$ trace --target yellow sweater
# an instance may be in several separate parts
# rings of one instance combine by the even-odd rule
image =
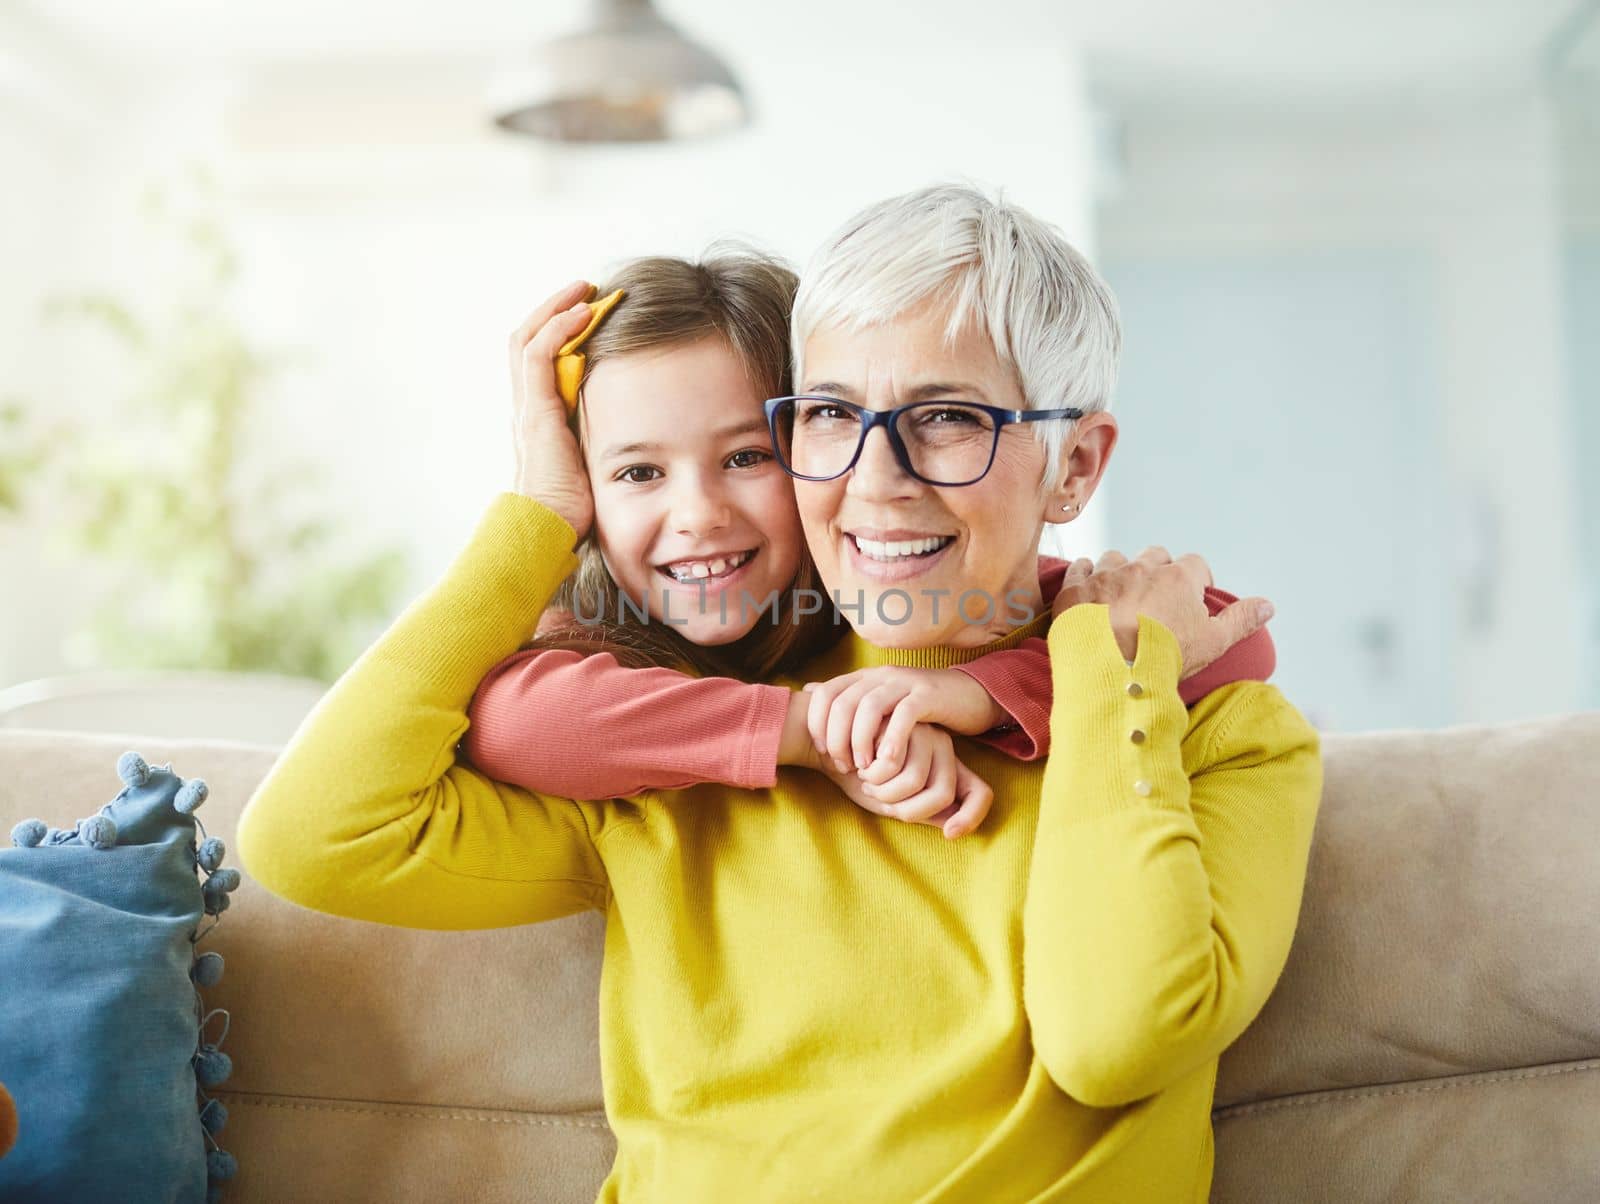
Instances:
[[[575,561],[573,528],[539,502],[502,494],[456,562],[340,680],[295,737],[247,807],[237,831],[243,864],[269,890],[318,911],[405,926],[459,929],[527,924],[593,908],[608,915],[600,1020],[604,1099],[619,1151],[598,1200],[678,1204],[814,1201],[836,1204],[1205,1201],[1213,1171],[1210,1111],[1218,1056],[1257,1015],[1283,968],[1294,931],[1322,782],[1318,735],[1273,685],[1244,680],[1219,689],[1187,711],[1177,693],[1180,651],[1166,626],[1141,617],[1136,662],[1122,659],[1104,605],[1081,605],[979,649],[879,650],[851,634],[788,685],[874,664],[949,665],[1048,631],[1054,686],[1051,757],[1028,764],[961,740],[959,754],[996,789],[993,810],[976,833],[948,842],[937,828],[879,819],[853,806],[821,775],[786,767],[766,792],[711,785],[594,803],[540,795],[489,780],[455,756],[478,680],[520,644]]]

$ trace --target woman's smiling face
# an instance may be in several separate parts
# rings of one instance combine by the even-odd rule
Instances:
[[[992,467],[979,482],[961,487],[932,487],[904,473],[881,429],[870,433],[854,468],[829,482],[794,482],[807,541],[825,588],[838,593],[842,612],[862,637],[881,647],[978,646],[995,640],[1042,608],[1037,569],[1038,546],[1048,504],[1038,490],[1046,459],[1043,445],[1021,424],[1002,427]],[[945,308],[927,303],[890,321],[856,331],[831,326],[817,331],[805,342],[802,392],[834,396],[878,411],[921,400],[966,400],[1012,409],[1025,408],[1016,375],[999,361],[987,337],[969,328],[951,343],[944,340]],[[881,557],[863,551],[857,537],[878,543],[938,538],[942,544],[925,554]],[[956,606],[965,591],[976,591],[961,615]],[[886,594],[897,589],[910,596],[910,614],[904,599]],[[993,600],[990,618],[982,622],[988,598]]]
[[[584,451],[595,502],[595,532],[606,566],[622,590],[637,603],[642,597],[652,622],[665,622],[696,645],[722,645],[738,639],[754,628],[768,595],[790,588],[799,567],[803,543],[791,480],[775,460],[762,410],[763,398],[726,342],[716,335],[692,342],[606,358],[591,370],[583,394]]]

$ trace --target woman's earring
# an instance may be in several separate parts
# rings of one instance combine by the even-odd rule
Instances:
[[[1070,505],[1063,505],[1062,510],[1065,511],[1071,511],[1075,512],[1080,508],[1078,503],[1074,503]]]

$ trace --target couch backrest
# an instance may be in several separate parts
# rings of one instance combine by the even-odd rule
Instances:
[[[1600,1178],[1600,764],[1600,713],[1501,726],[1324,737],[1326,787],[1296,943],[1284,976],[1262,1015],[1221,1061],[1216,1101],[1216,1201],[1414,1200],[1574,1200],[1594,1197]],[[225,1046],[236,1072],[219,1092],[232,1113],[222,1144],[240,1159],[233,1204],[294,1199],[592,1201],[614,1151],[600,1096],[596,1005],[603,924],[594,914],[526,928],[476,933],[425,933],[321,916],[275,899],[247,879],[207,945],[225,955],[228,970],[206,999],[235,1013]],[[244,745],[0,731],[0,836],[27,815],[66,827],[116,794],[115,758],[128,747],[212,787],[199,818],[231,847],[235,819],[276,752]]]
[[[1501,725],[1324,736],[1325,787],[1296,940],[1284,976],[1258,1019],[1221,1059],[1214,1117],[1217,1150],[1214,1201],[1571,1201],[1600,1199],[1600,712]]]

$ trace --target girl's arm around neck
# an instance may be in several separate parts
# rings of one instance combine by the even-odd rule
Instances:
[[[585,799],[625,797],[647,790],[673,790],[710,782],[757,790],[775,785],[793,692],[784,687],[719,678],[698,678],[673,669],[624,667],[608,652],[585,654],[571,649],[531,649],[509,656],[488,672],[472,701],[464,750],[473,764],[491,777],[541,791]]]

